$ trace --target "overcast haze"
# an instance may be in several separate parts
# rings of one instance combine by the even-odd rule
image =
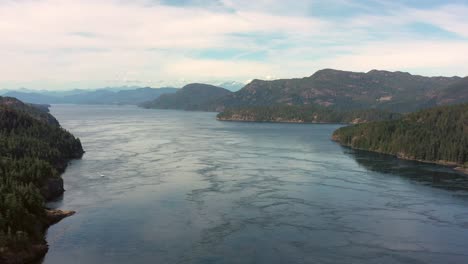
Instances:
[[[332,68],[357,71],[367,71],[373,69],[399,70],[425,75],[468,76],[468,1],[412,1],[408,0],[388,1],[360,1],[356,0],[302,1],[263,0],[259,1],[235,0],[204,1],[200,0],[156,1],[98,0],[0,0],[0,89],[12,89],[22,87],[33,89],[64,89],[127,85],[152,86],[178,86],[191,82],[247,81],[254,78],[265,79],[299,77],[307,76],[322,68]]]

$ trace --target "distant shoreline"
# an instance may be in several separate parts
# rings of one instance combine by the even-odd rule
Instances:
[[[287,121],[289,120],[281,121],[266,121],[252,120],[232,119],[216,118],[217,121],[226,122],[233,122],[252,123],[276,123],[295,124],[309,124],[328,125],[326,124],[333,125],[349,125],[349,123],[344,123],[324,122],[314,122],[294,121]]]

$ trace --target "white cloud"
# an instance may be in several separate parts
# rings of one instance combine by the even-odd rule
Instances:
[[[333,67],[352,69],[360,71],[367,71],[372,69],[403,70],[408,70],[417,73],[425,74],[420,69],[426,69],[426,74],[439,74],[452,75],[457,74],[464,75],[468,75],[468,66],[466,63],[468,60],[468,45],[464,42],[442,42],[436,43],[428,41],[420,41],[396,43],[386,43],[383,41],[372,43],[371,45],[361,47],[355,50],[355,54],[346,55],[333,59],[323,61],[323,63]]]
[[[468,6],[452,5],[448,5],[439,9],[433,10],[413,10],[412,14],[414,18],[418,20],[427,21],[440,27],[448,31],[456,33],[467,38],[468,38]]]
[[[254,73],[260,76],[264,76],[275,70],[275,66],[270,64],[265,63],[238,61],[205,60],[197,59],[199,60],[191,59],[183,59],[167,64],[162,73],[166,76],[171,77],[179,76],[182,71],[188,80],[195,80],[198,78],[207,80],[220,78],[231,79],[242,79],[246,78]]]
[[[326,67],[344,68],[354,70],[371,68],[406,69],[429,73],[435,69],[440,70],[440,74],[454,74],[467,75],[466,61],[468,61],[466,47],[468,42],[461,40],[429,42],[406,35],[398,30],[406,23],[425,21],[468,38],[468,20],[464,14],[468,13],[468,7],[451,5],[431,10],[422,10],[400,7],[384,16],[362,16],[336,20],[305,16],[312,2],[303,0],[291,2],[272,0],[250,1],[221,0],[223,7],[203,8],[199,5],[181,7],[164,5],[144,0],[133,1],[113,0],[60,0],[14,1],[0,1],[0,59],[0,85],[6,88],[27,85],[33,88],[69,88],[93,86],[114,85],[132,81],[157,86],[179,83],[182,75],[186,81],[233,80],[247,80],[264,76],[295,77],[312,74],[315,70]],[[228,61],[193,57],[195,51],[208,49],[235,49],[266,52],[267,57],[261,61],[233,59]],[[380,40],[373,36],[376,32],[382,34],[384,39]],[[355,4],[350,0],[335,0],[347,4]],[[279,37],[274,39],[267,39],[270,35]]]

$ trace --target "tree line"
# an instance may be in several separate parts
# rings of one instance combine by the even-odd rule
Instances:
[[[70,159],[82,157],[83,151],[80,140],[59,126],[39,120],[27,112],[0,105],[0,253],[9,250],[20,250],[28,248],[31,244],[43,240],[43,231],[46,221],[44,206],[45,200],[40,188],[50,179],[59,178]]]
[[[448,106],[438,107],[410,114],[399,120],[376,122],[345,127],[341,128],[334,132],[333,138],[343,144],[355,148],[396,155],[405,158],[419,160],[438,162],[449,162],[468,167],[468,104]]]
[[[255,121],[260,122],[290,122],[313,123],[360,123],[372,121],[397,119],[401,117],[402,115],[398,113],[394,113],[382,110],[375,109],[355,110],[344,111],[330,107],[326,107],[314,104],[308,105],[281,105],[229,108],[217,115],[217,119],[224,120]]]

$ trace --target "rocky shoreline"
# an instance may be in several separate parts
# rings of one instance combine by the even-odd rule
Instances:
[[[38,243],[32,245],[25,249],[21,251],[9,251],[5,249],[0,248],[0,252],[2,256],[1,260],[0,258],[1,263],[8,264],[18,264],[33,263],[38,261],[42,259],[48,251],[47,241],[44,239]],[[65,211],[53,209],[45,209],[46,213],[47,223],[41,227],[42,231],[44,232],[52,225],[58,222],[67,217],[75,214],[75,211]]]
[[[422,160],[409,157],[403,153],[400,153],[396,155],[389,153],[379,151],[364,149],[352,147],[351,145],[345,144],[341,142],[338,136],[334,135],[333,135],[331,139],[341,145],[345,147],[350,148],[356,150],[365,151],[382,154],[392,156],[402,160],[415,161],[430,164],[440,165],[443,166],[448,167],[458,172],[460,172],[468,175],[468,168],[463,167],[462,165],[454,162],[444,161],[443,160],[437,161]]]
[[[236,122],[257,123],[281,123],[302,124],[332,124],[345,125],[349,123],[324,122],[306,122],[303,120],[295,119],[289,120],[285,119],[267,120],[245,119],[247,118],[221,118],[217,117],[216,120],[226,122]]]
[[[468,168],[462,167],[455,167],[454,170],[455,170],[468,175]]]
[[[0,263],[11,264],[30,263],[41,259],[49,251],[45,235],[48,227],[75,213],[74,211],[53,210],[45,207],[44,203],[59,198],[64,192],[64,184],[61,176],[71,161],[82,157],[84,153],[80,140],[61,127],[58,121],[49,112],[47,105],[30,105],[14,98],[0,96],[0,108],[2,116],[2,130],[0,134],[3,143],[0,157],[2,162],[2,176],[6,175],[6,181],[1,181],[2,193],[2,208],[7,212],[0,217]],[[11,151],[15,155],[8,155]]]

